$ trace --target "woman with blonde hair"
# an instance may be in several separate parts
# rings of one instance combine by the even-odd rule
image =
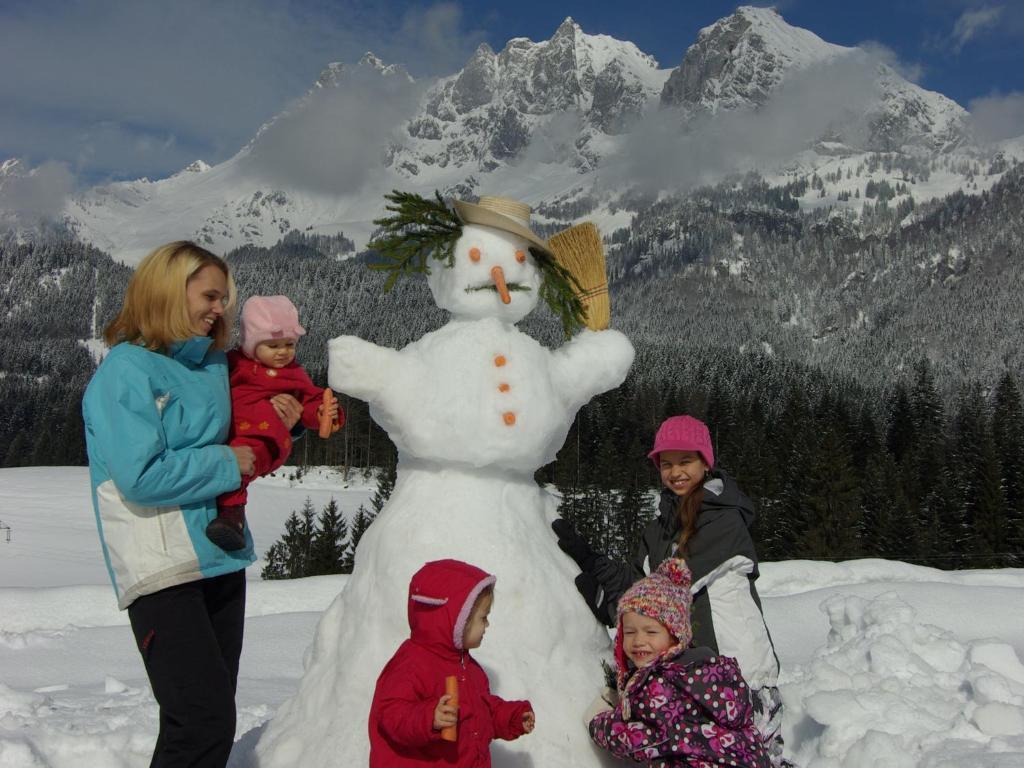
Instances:
[[[239,487],[242,476],[253,472],[252,448],[225,446],[231,413],[225,352],[236,291],[226,262],[192,242],[180,241],[158,247],[140,263],[127,288],[122,310],[104,334],[112,348],[85,389],[83,408],[94,507],[104,556],[120,609],[126,609],[160,712],[160,730],[150,766],[225,766],[228,760],[235,731],[235,689],[243,632],[246,567],[255,560],[252,539],[246,530],[246,548],[227,553],[205,538],[205,527],[216,514],[216,496]],[[299,405],[285,395],[277,401],[278,414],[290,429],[299,416]]]

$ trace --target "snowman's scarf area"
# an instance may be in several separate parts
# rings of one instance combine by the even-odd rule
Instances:
[[[446,268],[454,265],[456,243],[462,236],[462,222],[436,190],[434,200],[412,193],[395,190],[384,196],[389,203],[385,209],[393,214],[373,221],[381,230],[381,234],[368,243],[368,248],[378,253],[384,260],[368,263],[371,269],[389,272],[383,289],[390,292],[400,276],[428,272],[429,259],[440,261]],[[542,276],[539,296],[561,320],[566,339],[585,324],[586,310],[579,296],[583,291],[574,275],[556,261],[553,254],[531,245],[529,250]],[[494,290],[491,286],[466,290]],[[510,284],[509,290],[524,290],[522,286],[513,289]]]

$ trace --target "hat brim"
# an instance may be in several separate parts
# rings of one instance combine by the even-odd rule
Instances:
[[[464,224],[470,224],[486,226],[508,232],[524,239],[533,245],[550,254],[551,249],[547,242],[542,239],[526,226],[514,219],[478,205],[455,199],[453,203],[457,214]]]

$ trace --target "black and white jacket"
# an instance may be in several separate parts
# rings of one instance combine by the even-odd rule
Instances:
[[[739,490],[733,478],[716,470],[704,486],[704,497],[694,534],[689,541],[685,558],[693,576],[692,592],[694,600],[692,609],[693,645],[711,647],[716,653],[736,658],[751,689],[776,686],[779,665],[763,615],[755,584],[758,574],[758,561],[749,529],[755,517],[753,502]],[[664,559],[674,555],[681,527],[677,511],[678,497],[666,488],[662,493],[657,517],[648,524],[627,565],[600,555],[591,572],[603,591],[597,598],[597,612],[608,626],[614,626],[618,599],[637,580],[653,572]]]

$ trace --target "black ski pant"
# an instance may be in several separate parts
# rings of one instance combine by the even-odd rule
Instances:
[[[149,768],[225,768],[231,751],[236,725],[235,692],[243,635],[246,584],[244,570],[175,586],[136,599],[128,608],[130,622],[159,710],[159,733]]]

